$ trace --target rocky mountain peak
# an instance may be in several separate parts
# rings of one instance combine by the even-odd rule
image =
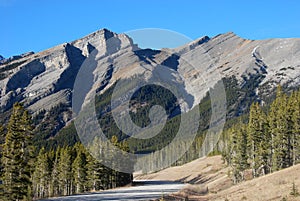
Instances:
[[[211,38],[207,36],[203,36],[203,37],[197,39],[191,42],[180,47],[174,49],[176,53],[180,55],[188,52],[194,49],[198,46],[203,44],[204,43],[208,42],[210,39]]]
[[[88,56],[91,49],[93,47],[95,48],[103,54],[111,54],[121,49],[128,48],[136,49],[137,47],[133,42],[131,38],[124,34],[117,34],[107,29],[101,29],[86,36],[80,39],[74,41],[70,43],[72,45],[82,50],[84,56]]]
[[[207,36],[202,37],[183,46],[167,51],[160,50],[142,49],[135,45],[132,39],[125,34],[118,34],[106,29],[101,29],[82,38],[71,42],[62,44],[38,53],[30,53],[11,60],[2,59],[0,66],[0,110],[5,111],[11,108],[12,104],[16,101],[24,102],[27,107],[34,112],[42,108],[46,110],[60,103],[64,103],[70,107],[73,87],[78,72],[84,62],[95,49],[99,65],[94,67],[91,74],[93,82],[90,89],[102,93],[118,80],[132,77],[138,74],[145,75],[147,79],[156,73],[162,73],[163,77],[170,78],[175,86],[183,92],[190,95],[189,106],[198,104],[210,87],[223,77],[236,77],[241,87],[254,78],[257,93],[264,88],[274,88],[278,83],[296,86],[300,84],[300,39],[286,39],[252,40],[244,39],[231,32],[221,34],[211,38]],[[91,94],[89,91],[84,99],[88,101]],[[156,67],[159,65],[169,67],[166,69]]]

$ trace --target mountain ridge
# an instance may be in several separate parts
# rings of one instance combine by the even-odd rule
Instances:
[[[211,38],[206,35],[178,48],[155,50],[139,48],[130,37],[125,34],[117,34],[107,29],[101,29],[77,40],[61,44],[43,51],[36,53],[25,54],[22,56],[0,64],[0,98],[0,111],[4,112],[10,109],[15,101],[21,102],[34,113],[43,109],[47,111],[60,104],[64,104],[71,108],[73,87],[77,73],[87,60],[93,51],[97,51],[97,61],[99,65],[93,70],[92,75],[93,82],[90,90],[86,95],[84,100],[85,104],[91,100],[92,91],[102,93],[121,79],[125,79],[140,75],[146,80],[152,77],[156,74],[163,75],[162,80],[167,79],[173,80],[170,83],[182,92],[192,96],[193,100],[180,102],[186,112],[199,103],[209,90],[222,78],[236,77],[240,88],[251,82],[256,83],[252,90],[257,100],[264,101],[264,96],[268,96],[278,84],[294,87],[300,84],[300,39],[280,39],[254,40],[244,39],[232,32],[221,34]],[[73,118],[69,116],[62,121],[68,121]]]

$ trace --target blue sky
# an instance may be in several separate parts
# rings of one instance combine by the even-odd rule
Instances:
[[[194,1],[184,0],[180,1],[172,0],[153,0],[149,1],[135,0],[87,0],[83,1],[69,0],[0,0],[0,17],[1,21],[0,36],[0,55],[6,57],[30,51],[37,52],[65,42],[74,40],[104,27],[118,33],[144,28],[160,28],[173,30],[194,39],[198,38],[205,35],[212,36],[230,31],[232,31],[242,37],[250,39],[255,39],[300,37],[300,1],[295,0],[285,1],[259,1],[253,0],[243,4],[243,1]]]

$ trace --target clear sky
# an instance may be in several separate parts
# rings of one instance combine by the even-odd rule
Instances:
[[[107,28],[118,33],[129,31],[134,29],[149,28],[160,28],[173,30],[194,39],[198,38],[205,35],[212,36],[230,31],[232,31],[242,37],[250,39],[255,39],[300,37],[300,1],[296,0],[276,1],[278,0],[252,0],[245,3],[241,0],[208,1],[194,0],[196,1],[182,0],[144,0],[86,0],[82,1],[70,0],[0,0],[0,55],[6,57],[30,51],[40,51],[62,43],[74,40],[102,28]]]

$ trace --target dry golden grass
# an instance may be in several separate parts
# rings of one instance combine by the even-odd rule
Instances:
[[[227,198],[230,201],[240,200],[261,201],[279,201],[284,200],[284,197],[286,197],[287,201],[293,201],[300,200],[300,196],[294,196],[289,194],[292,192],[293,181],[300,192],[300,164],[262,177],[261,177],[250,180],[231,187],[222,191],[221,191],[214,195],[209,195],[209,200],[223,201]]]
[[[192,184],[181,190],[181,191],[169,196],[165,197],[165,200],[182,200],[187,197],[189,201],[194,200],[205,201],[203,200],[224,201],[241,201],[245,200],[252,201],[284,201],[285,199],[288,201],[300,201],[300,196],[295,196],[291,195],[293,182],[300,194],[300,164],[271,174],[243,182],[237,185],[233,185],[227,174],[228,170],[223,163],[220,156],[215,156],[195,160],[190,163],[181,166],[168,168],[164,170],[148,175],[141,175],[134,177],[137,179],[145,179],[179,181],[186,182]]]

